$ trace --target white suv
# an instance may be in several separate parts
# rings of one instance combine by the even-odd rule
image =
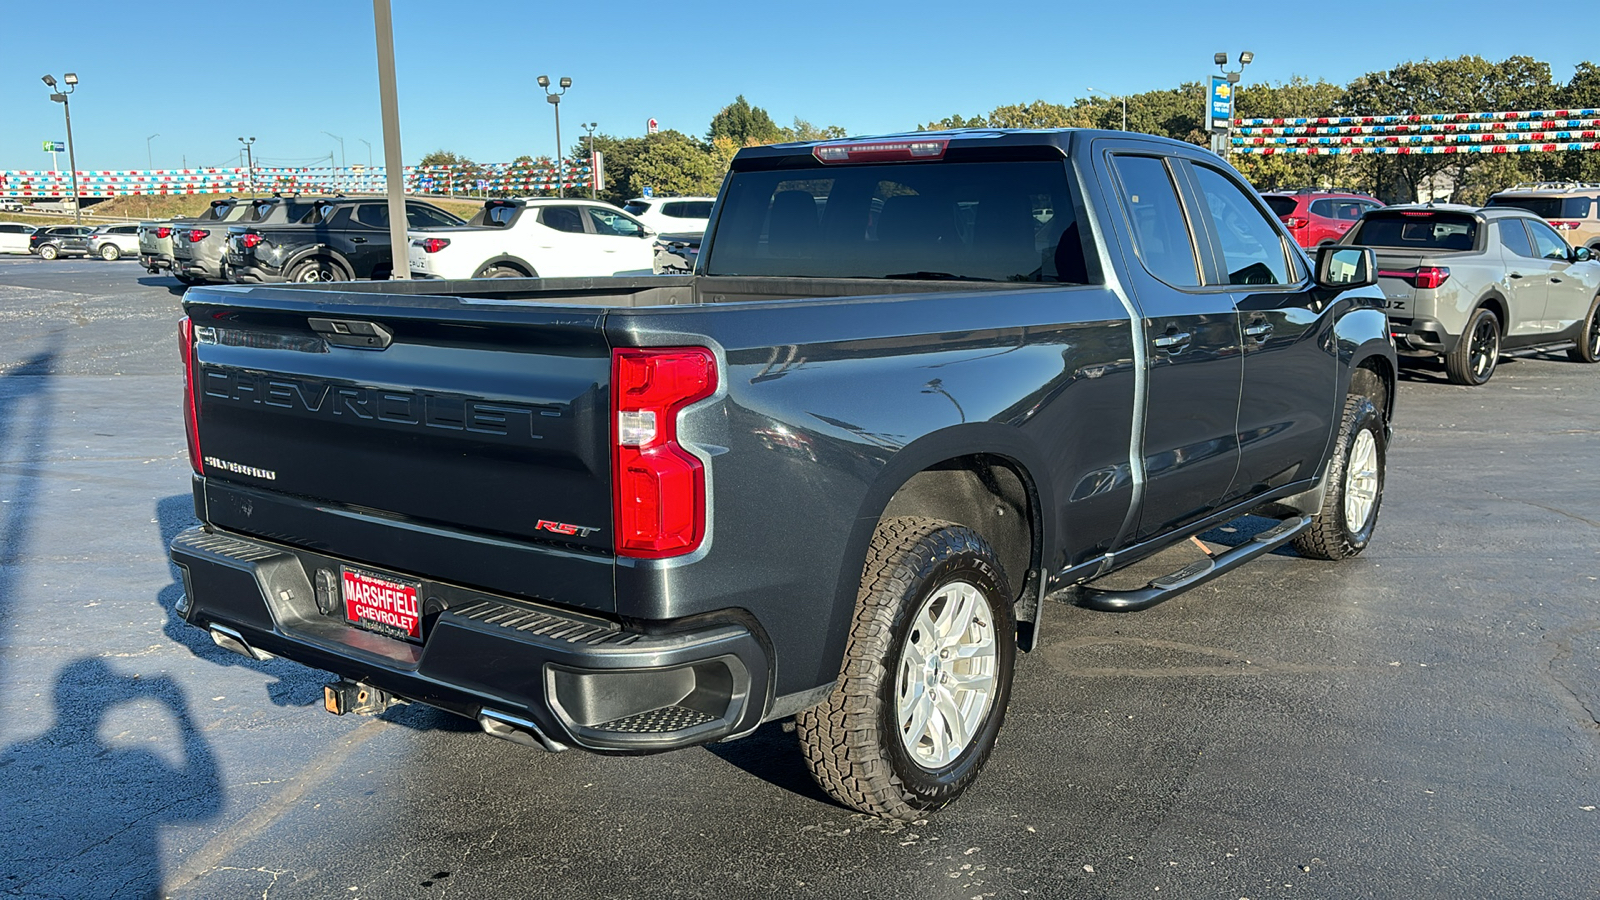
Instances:
[[[707,226],[715,199],[708,197],[642,197],[629,200],[623,209],[656,231],[665,234],[702,234]]]
[[[616,207],[600,201],[552,199],[490,200],[466,225],[409,230],[409,267],[414,278],[463,279],[485,277],[567,277],[653,274],[655,232]]]

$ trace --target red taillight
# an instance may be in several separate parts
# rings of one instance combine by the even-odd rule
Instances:
[[[1400,279],[1418,288],[1435,289],[1439,287],[1449,279],[1451,273],[1447,267],[1435,267],[1429,266],[1412,269],[1397,270],[1381,269],[1377,273],[1379,277]]]
[[[825,144],[814,146],[813,155],[818,161],[825,163],[896,161],[938,159],[943,158],[948,146],[948,139],[877,141]]]
[[[156,237],[159,239],[165,239],[170,237],[173,233],[173,229],[167,226],[161,226],[156,229]]]
[[[684,408],[713,394],[717,387],[717,369],[714,355],[707,348],[614,349],[612,361],[613,451],[613,487],[617,554],[637,558],[660,558],[694,551],[705,537],[707,507],[704,463],[677,443],[677,417]]]
[[[240,242],[244,249],[252,249],[259,245],[264,241],[264,237],[260,234],[254,233],[246,233],[241,236]]]
[[[450,245],[450,240],[445,238],[428,238],[414,242],[425,252],[430,254],[435,253]]]
[[[1559,230],[1574,230],[1580,227],[1580,222],[1575,221],[1555,220],[1548,222],[1552,228]]]
[[[192,243],[200,242],[209,236],[209,231],[202,229],[192,229],[187,234],[187,239]]]
[[[1309,223],[1309,219],[1304,217],[1296,216],[1282,216],[1282,220],[1290,230],[1294,230],[1306,227]]]
[[[183,317],[179,325],[180,351],[183,363],[185,395],[184,408],[184,416],[189,455],[192,468],[197,475],[204,475],[203,471],[198,429],[198,414],[196,402],[194,329],[191,318]]]

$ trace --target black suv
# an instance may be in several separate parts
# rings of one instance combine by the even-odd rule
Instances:
[[[46,260],[53,260],[61,256],[88,256],[87,236],[95,230],[93,226],[74,225],[38,229],[29,239],[29,252],[37,255]]]
[[[307,282],[388,278],[393,268],[387,199],[380,198],[314,200],[305,215],[289,224],[275,225],[270,223],[233,225],[228,228],[227,263],[231,280],[246,283]],[[409,229],[465,224],[460,218],[422,201],[406,200]]]

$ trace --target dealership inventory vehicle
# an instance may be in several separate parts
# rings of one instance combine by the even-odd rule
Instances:
[[[1370,212],[1343,238],[1346,245],[1372,247],[1377,253],[1379,283],[1386,296],[1391,329],[1400,353],[1413,356],[1442,356],[1451,382],[1464,385],[1484,385],[1492,376],[1502,350],[1568,346],[1571,358],[1590,363],[1600,360],[1600,266],[1587,248],[1573,248],[1539,216],[1514,206],[1478,208],[1455,205],[1394,206]]]
[[[683,197],[640,197],[629,200],[622,208],[653,231],[662,234],[703,234],[712,213],[715,197]]]
[[[1494,194],[1486,201],[1489,207],[1512,207],[1526,210],[1544,219],[1553,228],[1560,232],[1567,243],[1575,247],[1587,247],[1592,254],[1600,255],[1600,184],[1576,182],[1522,183],[1511,189]]]
[[[338,197],[313,200],[304,215],[279,224],[271,221],[247,222],[228,228],[227,261],[230,279],[240,283],[314,282],[359,279],[387,279],[392,269],[391,240],[387,200],[380,198],[351,199]],[[464,223],[460,218],[423,201],[405,200],[408,228],[457,226]]]
[[[8,222],[0,222],[0,253],[26,254],[30,252],[28,239],[38,229],[34,226],[26,223]]]
[[[214,202],[208,211],[211,217],[202,221],[187,222],[171,235],[174,274],[185,284],[198,284],[230,281],[225,255],[230,225],[271,221],[293,221],[310,210],[310,203],[276,196],[256,199],[238,198]]]
[[[57,226],[39,229],[29,236],[29,252],[36,254],[46,260],[54,260],[61,256],[80,256],[87,255],[87,236],[95,230],[93,226],[75,226]]]
[[[137,253],[139,248],[139,224],[124,224],[120,225],[103,225],[96,228],[86,237],[85,248],[88,255],[108,261],[115,261],[124,255]]]
[[[1338,242],[1351,227],[1368,211],[1384,207],[1383,203],[1368,195],[1343,192],[1318,191],[1313,189],[1303,189],[1293,192],[1271,192],[1262,195],[1266,203],[1279,217],[1299,245],[1308,249]]]
[[[170,549],[186,590],[178,612],[220,645],[252,658],[283,657],[336,674],[323,699],[332,713],[372,713],[411,700],[472,717],[486,733],[535,747],[641,754],[736,738],[791,715],[812,775],[838,801],[869,813],[912,819],[961,795],[991,755],[1009,703],[1016,650],[1035,646],[1052,590],[1096,611],[1142,610],[1290,543],[1317,560],[1352,558],[1371,541],[1382,498],[1396,364],[1369,249],[1330,246],[1311,264],[1237,172],[1191,144],[1123,132],[963,130],[742,149],[733,161],[694,276],[395,282],[187,291],[181,340],[195,505],[204,524],[177,536]],[[1188,538],[1250,513],[1271,516],[1202,554]],[[1129,586],[1103,580],[1138,561],[1154,570]]]
[[[654,254],[653,232],[617,208],[601,201],[552,199],[490,200],[469,222],[453,226],[416,228],[408,234],[410,271],[413,277],[450,279],[599,276],[651,273]]]

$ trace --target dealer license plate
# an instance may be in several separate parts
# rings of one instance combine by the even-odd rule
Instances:
[[[395,638],[420,642],[422,637],[419,601],[420,583],[350,567],[341,567],[342,592],[348,621],[362,628]]]

